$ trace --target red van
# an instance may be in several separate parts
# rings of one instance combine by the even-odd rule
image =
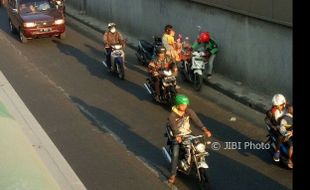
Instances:
[[[21,43],[26,43],[30,39],[45,37],[49,37],[56,36],[61,39],[65,39],[65,20],[64,15],[62,11],[56,8],[55,4],[48,0],[9,0],[7,8],[9,17],[9,26],[12,33],[18,32]]]

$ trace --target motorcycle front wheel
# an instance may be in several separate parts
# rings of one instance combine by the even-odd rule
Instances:
[[[118,77],[123,80],[124,80],[125,74],[124,70],[124,66],[121,60],[117,59],[116,62]]]
[[[200,184],[200,189],[203,190],[209,190],[211,189],[208,176],[207,171],[207,169],[205,168],[199,168],[200,175],[201,179]]]
[[[194,88],[197,92],[198,91],[201,89],[202,85],[203,79],[202,75],[200,75],[196,73],[194,75],[194,82],[193,80],[194,84]]]

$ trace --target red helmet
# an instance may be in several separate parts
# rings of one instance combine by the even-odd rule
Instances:
[[[209,42],[210,38],[210,36],[209,32],[201,32],[199,36],[198,41],[200,43],[204,43]]]

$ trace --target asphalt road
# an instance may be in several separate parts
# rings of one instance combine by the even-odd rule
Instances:
[[[10,33],[5,8],[0,8],[0,68],[27,106],[88,189],[92,190],[111,189],[169,189],[164,178],[169,175],[168,165],[161,152],[161,147],[165,144],[166,140],[163,134],[169,110],[161,106],[155,104],[143,86],[146,76],[145,68],[139,65],[132,49],[126,48],[127,71],[125,81],[121,81],[107,72],[101,62],[104,58],[103,47],[101,41],[101,34],[88,28],[69,18],[67,25],[67,37],[64,41],[56,38],[32,40],[25,44],[19,42],[17,36]],[[272,158],[267,150],[255,150],[243,147],[239,150],[210,150],[210,155],[207,160],[210,167],[209,172],[212,190],[283,190],[292,189],[292,171],[272,163]],[[199,92],[192,91],[189,85],[182,83],[180,92],[187,94],[191,100],[191,106],[206,125],[213,133],[213,140],[221,143],[228,142],[250,142],[257,143],[264,142],[266,133],[263,121],[263,115],[245,106],[206,86]],[[198,189],[196,178],[191,176],[178,175],[176,187],[183,190]],[[236,121],[230,121],[230,117],[236,117]]]

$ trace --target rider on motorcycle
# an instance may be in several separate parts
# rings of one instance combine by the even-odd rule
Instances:
[[[177,170],[178,159],[179,153],[179,145],[182,141],[182,136],[187,135],[192,133],[191,129],[190,128],[190,120],[198,127],[202,129],[202,130],[208,138],[209,137],[211,136],[211,132],[205,127],[196,114],[192,109],[188,108],[189,102],[189,100],[187,96],[183,95],[177,95],[175,101],[175,105],[176,106],[172,107],[172,111],[169,117],[169,125],[173,133],[174,138],[175,136],[175,140],[173,143],[173,156],[171,164],[171,175],[168,180],[169,183],[174,183],[175,181],[176,174]]]
[[[198,39],[197,40],[192,46],[192,50],[195,51],[201,51],[207,53],[208,61],[207,68],[208,66],[207,73],[207,79],[211,79],[213,67],[213,63],[216,55],[218,51],[218,47],[214,40],[211,39],[209,32],[201,32]]]
[[[280,146],[284,141],[283,135],[282,135],[280,130],[279,130],[281,127],[281,120],[290,110],[292,113],[292,106],[288,105],[286,99],[282,94],[275,94],[272,99],[272,103],[271,114],[270,119],[274,129],[275,129],[277,137],[277,141],[274,155],[273,157],[274,161],[279,162],[280,160]],[[283,131],[283,126],[282,129]]]
[[[160,100],[159,95],[160,97],[160,80],[162,76],[162,70],[167,69],[169,69],[170,65],[172,62],[172,61],[171,57],[166,55],[166,49],[163,47],[157,47],[156,52],[156,57],[150,62],[148,66],[148,70],[150,74],[155,85],[155,91],[156,93],[155,100],[159,102]]]
[[[124,48],[125,43],[123,38],[120,32],[116,31],[116,24],[114,23],[109,23],[107,27],[109,29],[104,33],[103,38],[103,40],[106,52],[106,62],[108,67],[108,71],[112,70],[111,69],[111,61],[112,45],[117,44],[121,44]]]

